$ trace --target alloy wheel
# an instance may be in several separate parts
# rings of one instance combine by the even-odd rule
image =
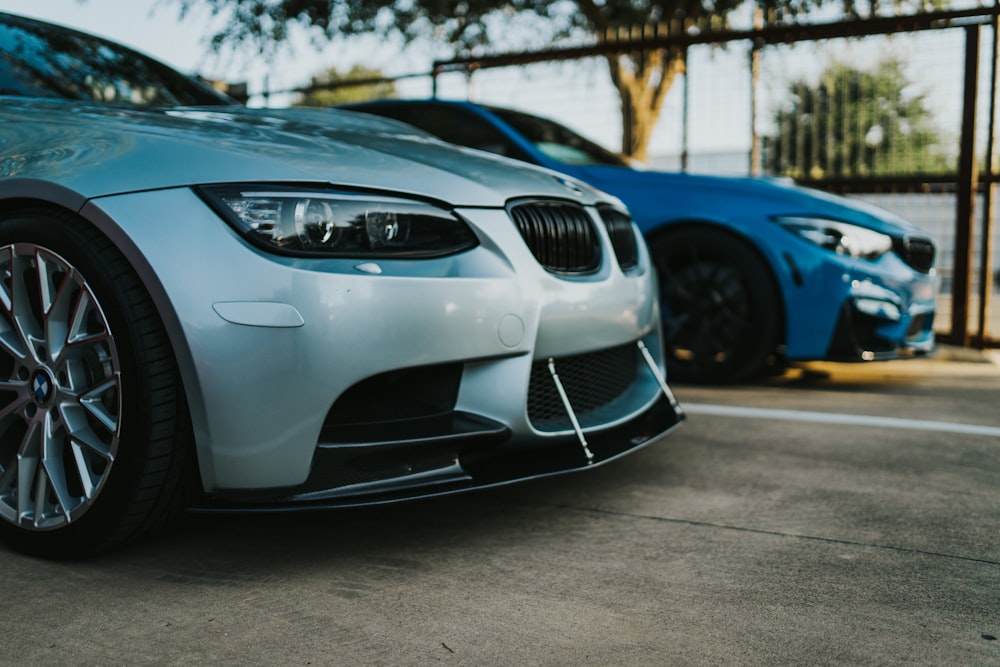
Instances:
[[[0,517],[23,529],[43,531],[60,528],[79,519],[91,506],[105,484],[115,460],[119,443],[121,408],[121,375],[115,342],[103,310],[85,276],[60,255],[32,243],[18,243],[0,248],[0,455]]]

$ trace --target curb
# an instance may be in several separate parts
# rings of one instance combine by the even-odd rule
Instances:
[[[983,350],[962,347],[951,345],[938,345],[936,353],[929,358],[931,360],[947,362],[974,363],[1000,365],[1000,350],[989,349]]]

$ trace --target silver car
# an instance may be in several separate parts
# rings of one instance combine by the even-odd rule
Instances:
[[[349,112],[318,110],[252,110],[124,47],[59,27],[0,13],[0,531],[12,547],[48,557],[87,554],[144,537],[192,506],[224,510],[291,509],[380,503],[461,491],[593,467],[650,444],[684,419],[664,379],[656,283],[645,245],[619,201],[567,177],[453,147],[395,122]]]

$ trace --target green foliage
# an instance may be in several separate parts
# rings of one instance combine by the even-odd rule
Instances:
[[[589,33],[685,18],[695,19],[724,16],[744,4],[742,0],[674,0],[667,2],[649,2],[630,0],[465,0],[459,2],[441,0],[171,0],[181,7],[182,13],[194,7],[207,7],[215,14],[225,15],[228,20],[212,41],[214,47],[255,45],[261,52],[267,52],[287,39],[293,26],[304,29],[320,41],[342,36],[366,34],[398,34],[408,41],[427,37],[440,46],[452,46],[455,55],[466,54],[474,48],[502,41],[507,26],[516,19],[550,41],[573,34]],[[780,8],[787,14],[795,14],[819,6],[824,0],[758,0],[763,8]]]
[[[211,39],[214,47],[255,45],[261,53],[270,51],[287,39],[293,27],[302,28],[318,41],[367,34],[398,34],[408,42],[419,38],[429,38],[440,44],[455,45],[456,54],[489,42],[488,25],[494,18],[527,13],[542,19],[555,19],[564,30],[574,21],[566,22],[566,12],[555,8],[567,3],[529,0],[514,0],[500,4],[486,0],[466,0],[457,3],[435,0],[173,0],[181,6],[182,13],[195,6],[208,6],[213,13],[228,16],[225,26]]]
[[[182,13],[194,7],[208,7],[213,13],[227,15],[225,27],[212,38],[214,47],[254,45],[261,51],[268,51],[288,38],[291,26],[303,28],[319,40],[363,34],[398,34],[408,41],[420,38],[430,38],[440,45],[451,45],[456,55],[466,53],[475,47],[491,44],[502,37],[513,20],[528,21],[537,32],[552,40],[572,34],[591,33],[681,19],[702,20],[712,19],[713,25],[724,24],[726,15],[746,4],[745,0],[670,0],[663,2],[635,0],[464,0],[457,2],[451,0],[166,0],[180,5]],[[839,4],[845,16],[854,17],[876,16],[887,11],[915,12],[946,6],[947,0],[762,0],[752,3],[766,12],[777,12],[786,19],[807,14],[822,5]]]
[[[834,63],[827,68],[814,86],[801,79],[790,84],[787,103],[775,113],[776,132],[765,140],[768,173],[800,178],[812,178],[940,173],[949,171],[949,160],[944,151],[944,143],[925,98],[908,80],[901,60],[889,59],[875,64],[870,70],[860,70],[843,63]]]
[[[380,80],[383,74],[378,70],[356,65],[344,74],[334,68],[330,68],[312,80],[313,89],[305,93],[295,102],[294,106],[326,107],[365,101],[372,99],[393,97],[396,93],[396,86],[392,81]]]

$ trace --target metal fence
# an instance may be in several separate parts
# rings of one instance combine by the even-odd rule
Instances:
[[[998,8],[973,7],[951,11],[804,25],[746,15],[731,23],[745,28],[722,31],[682,24],[606,35],[592,43],[572,44],[546,50],[439,61],[427,75],[391,77],[398,96],[464,99],[516,108],[554,118],[613,150],[621,147],[621,106],[607,71],[605,54],[659,48],[683,48],[686,53],[686,73],[670,90],[651,141],[650,164],[657,168],[732,175],[789,175],[802,184],[868,200],[909,219],[937,237],[940,290],[936,329],[940,340],[965,346],[1000,347],[1000,312],[993,313],[996,231],[993,194],[997,180],[993,141],[995,117]],[[823,119],[819,104],[807,103],[806,89],[835,97],[820,75],[839,62],[861,71],[886,60],[899,63],[906,86],[892,93],[908,103],[918,99],[937,141],[932,161],[907,154],[915,130],[912,118],[878,121],[874,108],[849,118]],[[864,160],[834,160],[834,146],[846,143],[851,136]],[[856,89],[857,104],[877,107],[880,91]],[[335,85],[361,85],[373,81],[354,81]],[[794,118],[794,140],[787,122]]]

